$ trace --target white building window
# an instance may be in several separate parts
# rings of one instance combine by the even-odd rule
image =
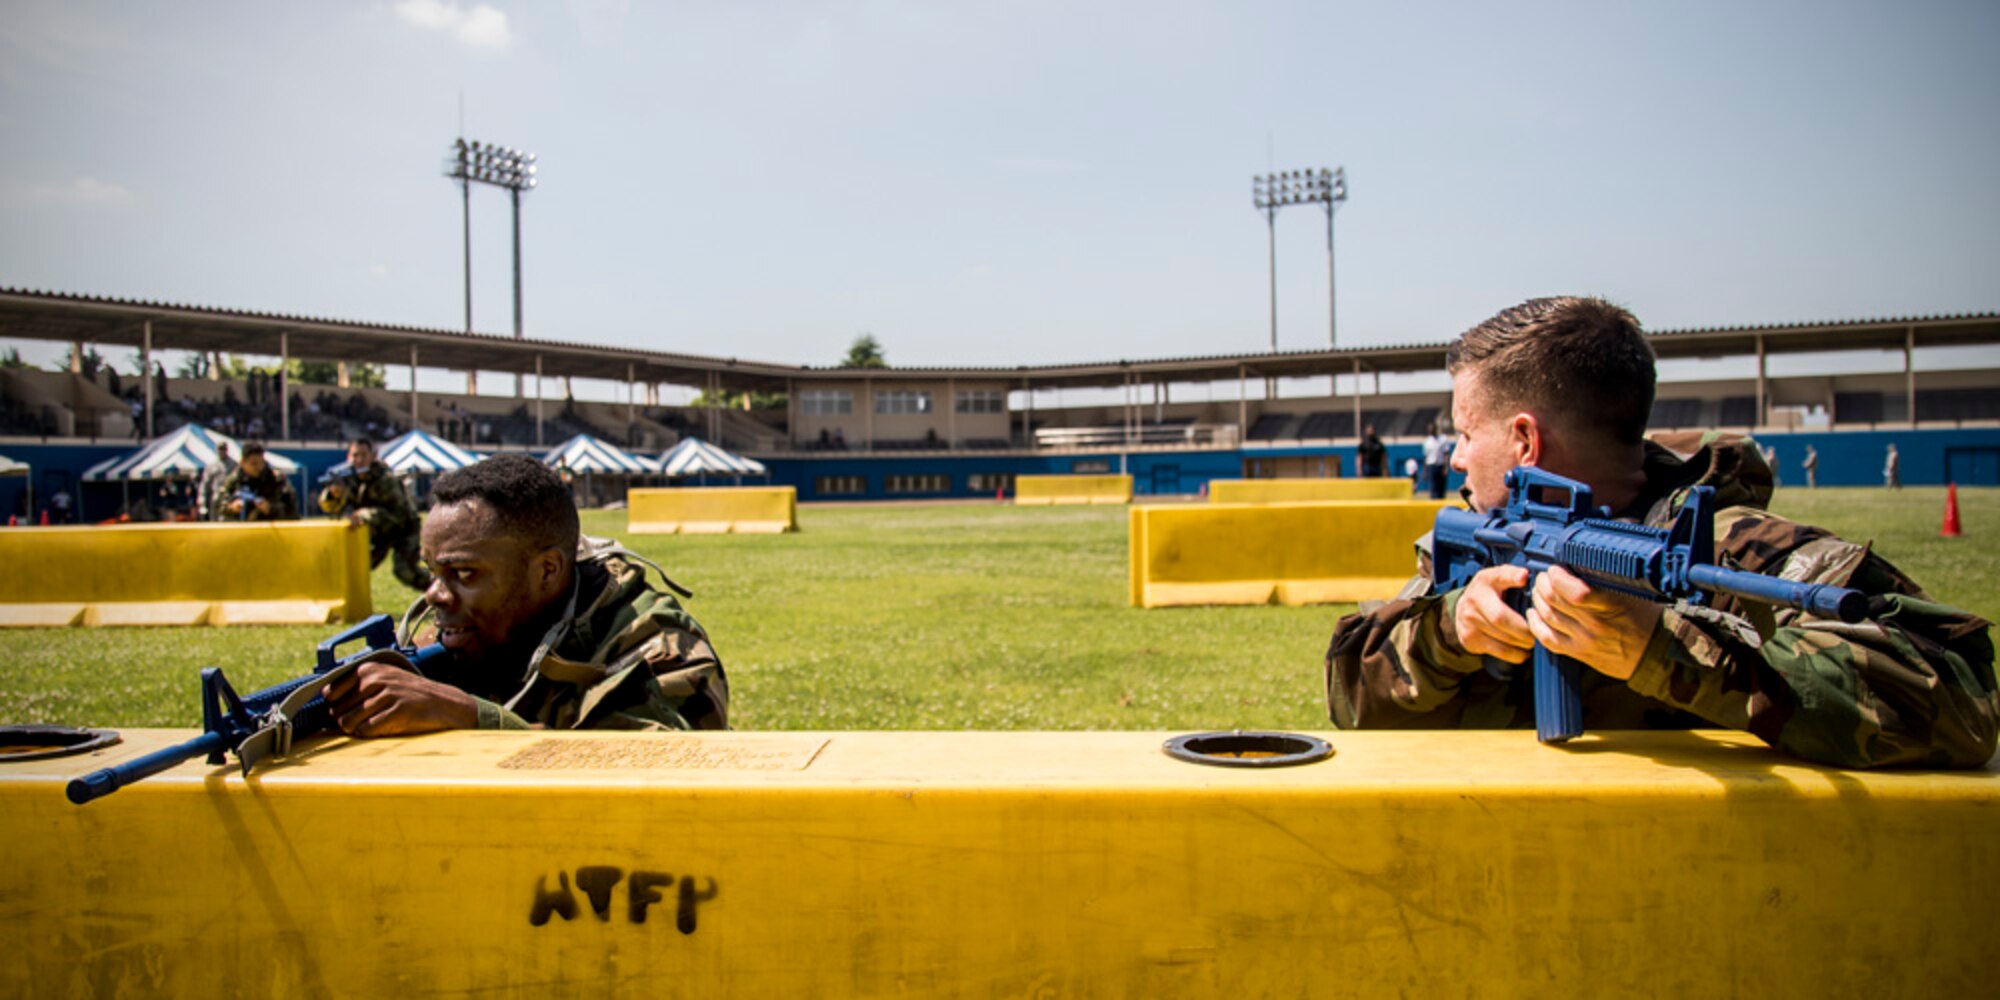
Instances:
[[[820,495],[859,495],[866,492],[866,479],[857,475],[815,476],[815,492]]]
[[[885,477],[885,492],[892,494],[935,493],[944,493],[950,491],[950,476],[938,474],[918,474],[914,475],[892,474]]]
[[[927,390],[909,390],[897,389],[878,391],[875,395],[875,412],[879,414],[922,414],[932,412],[932,393]]]
[[[1006,394],[1004,390],[972,390],[957,392],[955,404],[956,412],[967,414],[998,413],[1006,413]]]
[[[853,411],[853,393],[849,390],[806,390],[801,393],[801,408],[804,416],[817,416],[850,415]]]

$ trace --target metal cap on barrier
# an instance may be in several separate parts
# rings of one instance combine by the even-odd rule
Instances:
[[[1292,766],[1314,762],[1330,757],[1335,751],[1325,740],[1306,735],[1280,732],[1235,730],[1228,732],[1211,732],[1177,736],[1166,741],[1162,749],[1168,756],[1188,762],[1223,767],[1267,768]]]
[[[49,725],[0,725],[0,763],[37,760],[80,754],[105,748],[119,743],[121,738],[116,731],[83,729]]]

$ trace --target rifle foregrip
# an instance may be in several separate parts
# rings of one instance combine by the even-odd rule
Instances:
[[[66,788],[66,796],[74,804],[81,805],[110,794],[127,785],[228,746],[225,738],[219,733],[207,733],[202,736],[110,767],[92,772],[69,782]]]

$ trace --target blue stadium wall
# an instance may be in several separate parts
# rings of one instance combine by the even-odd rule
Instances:
[[[1137,495],[1197,494],[1209,480],[1242,478],[1246,460],[1339,456],[1345,473],[1352,476],[1356,460],[1353,448],[1275,447],[1246,450],[1140,453],[1121,457],[1115,452],[1055,456],[993,455],[768,459],[773,482],[797,486],[801,500],[870,500],[992,496],[992,491],[971,489],[972,475],[1104,472],[1132,474]],[[1887,445],[1893,442],[1899,447],[1901,480],[1905,485],[2000,485],[2000,428],[1821,432],[1763,435],[1758,440],[1775,449],[1780,483],[1803,485],[1802,463],[1808,444],[1819,452],[1819,484],[1827,486],[1880,485]],[[889,494],[886,488],[889,476],[948,475],[948,489]],[[821,496],[815,489],[821,477],[858,476],[866,482],[863,493]],[[1399,474],[1408,459],[1422,459],[1419,444],[1390,445],[1389,468]],[[1448,488],[1455,492],[1463,479],[1454,473]]]
[[[1280,447],[1239,450],[1156,452],[1121,455],[1114,451],[1046,456],[1009,453],[973,453],[944,457],[883,455],[767,459],[773,483],[795,486],[804,501],[877,500],[994,497],[992,488],[973,488],[973,476],[1107,472],[1132,474],[1137,495],[1198,494],[1209,480],[1242,478],[1246,460],[1299,457],[1338,456],[1349,475],[1355,466],[1353,448]],[[1759,439],[1775,449],[1780,483],[1796,486],[1805,482],[1800,464],[1809,444],[1819,451],[1821,486],[1881,485],[1886,445],[1895,442],[1900,452],[1902,481],[1909,485],[2000,486],[2000,428],[1959,429],[1810,432],[1765,435]],[[0,453],[31,465],[38,509],[59,488],[80,499],[79,520],[98,520],[114,516],[128,498],[137,498],[140,484],[80,483],[82,471],[99,462],[134,450],[131,444],[9,444],[0,445]],[[326,469],[345,460],[344,450],[329,448],[281,448],[304,466],[307,487]],[[0,516],[21,511],[27,477],[0,478]],[[937,488],[890,492],[892,477],[942,476]],[[827,477],[857,477],[860,492],[829,494],[818,489]],[[1391,445],[1390,468],[1399,472],[1407,459],[1421,455],[1418,445]]]

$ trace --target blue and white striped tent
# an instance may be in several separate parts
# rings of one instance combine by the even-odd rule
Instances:
[[[198,476],[209,466],[218,462],[217,445],[228,445],[233,459],[241,460],[242,446],[238,440],[197,425],[186,425],[151,442],[134,453],[105,460],[87,469],[81,478],[86,481],[126,481],[159,479],[177,476]],[[266,462],[281,475],[288,477],[300,471],[299,463],[275,452],[266,451]]]
[[[694,437],[684,439],[660,456],[663,474],[672,477],[719,475],[741,476],[767,474],[767,468],[760,462],[738,455]]]
[[[380,460],[397,474],[433,475],[462,468],[479,462],[483,457],[417,428],[408,432],[380,446],[378,454]]]
[[[652,475],[660,472],[657,463],[650,459],[633,455],[616,446],[588,434],[581,434],[552,449],[541,460],[551,468],[566,469],[575,474]]]

